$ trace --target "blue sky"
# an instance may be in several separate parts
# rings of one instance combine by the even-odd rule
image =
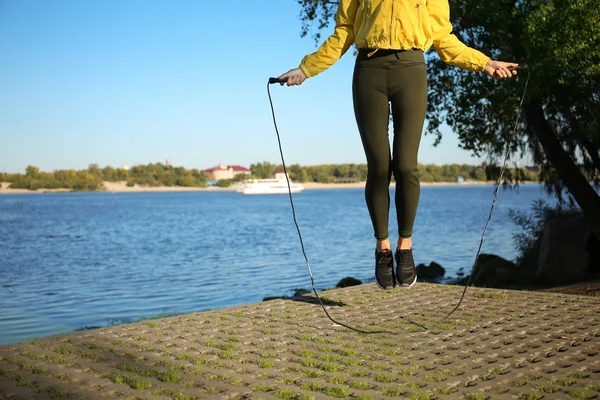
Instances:
[[[312,38],[300,38],[299,5],[293,0],[234,1],[171,0],[0,0],[0,172],[22,172],[31,163],[46,171],[75,168],[82,169],[95,162],[101,166],[172,161],[173,165],[203,169],[221,163],[247,166],[258,161],[280,162],[266,91],[266,80],[298,65],[304,55],[317,49]],[[287,164],[365,163],[365,159],[356,127],[352,108],[351,83],[354,56],[350,50],[341,60],[328,70],[298,87],[271,86]],[[445,128],[442,145],[432,148],[433,137],[423,136],[419,158],[422,163],[481,163],[458,147],[456,136]]]

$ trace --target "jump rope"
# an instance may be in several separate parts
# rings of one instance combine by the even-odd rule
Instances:
[[[315,287],[315,282],[303,241],[302,235],[298,224],[288,175],[283,152],[273,104],[270,91],[270,85],[277,83],[286,83],[287,79],[281,79],[270,77],[267,84],[267,89],[273,120],[278,142],[279,150],[288,188],[288,193],[294,222],[303,254],[310,278],[313,292],[326,315],[335,326],[341,326],[353,331],[364,334],[379,334],[383,333],[394,334],[394,332],[383,330],[375,330],[367,331],[353,327],[338,321],[331,317],[317,291]],[[506,151],[501,171],[497,181],[495,190],[487,221],[480,240],[478,248],[468,281],[465,285],[461,296],[457,305],[444,317],[432,326],[427,329],[421,326],[427,332],[435,329],[450,317],[459,308],[463,301],[468,288],[471,284],[476,271],[475,269],[492,216],[510,153],[512,135],[515,134],[520,119],[522,106],[524,101],[530,76],[530,71],[527,65],[523,65],[515,68],[509,68],[509,71],[527,69],[528,73],[522,96],[519,105],[515,123],[506,147]]]

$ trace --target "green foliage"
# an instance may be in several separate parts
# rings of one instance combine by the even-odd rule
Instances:
[[[565,209],[561,206],[551,207],[543,200],[538,200],[533,202],[531,215],[513,209],[509,210],[509,216],[523,231],[512,236],[520,253],[517,259],[517,265],[523,269],[534,272],[537,270],[539,249],[543,233],[546,225],[550,220],[559,216],[574,215],[579,212],[571,209]]]
[[[196,169],[188,170],[181,167],[166,166],[160,163],[140,165],[132,167],[128,172],[128,179],[139,185],[154,186],[175,186],[198,187],[206,187],[207,176]]]
[[[295,164],[286,168],[292,181],[299,182],[340,183],[363,182],[367,180],[367,164],[327,164],[311,166],[302,166]],[[425,165],[419,164],[418,169],[422,182],[456,182],[459,177],[472,181],[485,181],[497,179],[500,171],[499,167],[485,166],[476,166],[463,164],[437,165]],[[283,170],[283,166],[266,163],[260,163],[251,165],[252,177],[260,179],[271,177],[276,169]],[[510,177],[519,177],[519,181],[535,181],[539,179],[538,169],[516,168],[507,170],[506,175]]]
[[[86,170],[77,171],[73,170],[67,170],[55,171],[51,173],[40,172],[38,167],[28,166],[25,175],[19,174],[14,174],[6,178],[11,182],[11,188],[16,189],[27,189],[31,190],[44,189],[57,189],[62,188],[80,191],[91,191],[98,190],[101,186],[104,179],[100,176],[92,174]]]
[[[40,172],[39,168],[35,166],[29,165],[26,169],[26,176],[33,179],[38,178]]]
[[[527,63],[530,71],[519,71],[520,77],[509,81],[496,82],[483,74],[475,74],[446,65],[437,57],[428,58],[428,68],[431,73],[427,132],[442,137],[439,128],[445,122],[458,134],[462,147],[478,155],[488,153],[492,158],[501,157],[510,143],[512,155],[519,156],[527,152],[533,156],[533,162],[541,167],[541,176],[550,191],[562,199],[564,184],[574,179],[552,168],[565,162],[549,151],[548,142],[542,146],[540,128],[532,124],[531,114],[526,110],[539,109],[555,137],[584,175],[598,186],[600,182],[600,158],[597,150],[600,146],[600,124],[596,116],[600,113],[600,29],[600,2],[593,0],[528,0],[517,2],[506,0],[490,3],[485,0],[458,0],[450,3],[452,19],[455,30],[466,44],[480,50],[495,59]],[[525,103],[525,118],[515,127],[519,103],[529,73],[529,81]]]
[[[179,382],[181,379],[179,375],[175,372],[169,372],[167,373],[162,375],[158,377],[158,381],[159,380],[163,382]]]
[[[217,181],[217,186],[220,187],[228,187],[232,185],[232,180],[228,179],[219,179],[221,180]]]
[[[207,177],[196,169],[189,170],[179,167],[166,166],[159,163],[155,164],[141,165],[133,167],[130,171],[120,168],[116,169],[110,166],[101,169],[94,165],[85,170],[57,170],[53,172],[40,172],[39,168],[31,165],[27,167],[25,174],[0,174],[1,181],[11,182],[11,188],[35,190],[40,189],[69,189],[77,191],[95,191],[101,189],[104,181],[114,182],[126,181],[128,187],[132,187],[136,184],[151,186],[170,186],[207,187],[206,181]]]
[[[325,394],[329,396],[337,398],[341,398],[348,397],[351,393],[350,391],[343,387],[331,387],[333,388],[328,388],[325,390]]]
[[[266,162],[260,162],[255,164],[251,164],[250,168],[252,176],[258,179],[264,179],[271,178],[274,174],[275,170],[277,169],[277,165]]]
[[[507,181],[531,180],[534,175],[546,184],[546,188],[562,202],[566,187],[570,189],[569,201],[578,203],[585,215],[595,226],[596,235],[600,235],[600,216],[597,211],[600,198],[588,182],[596,188],[600,187],[600,118],[600,53],[600,2],[596,0],[500,0],[493,2],[486,0],[456,0],[450,2],[450,14],[454,33],[467,45],[480,51],[496,60],[519,62],[528,66],[529,70],[521,70],[517,78],[498,82],[482,73],[473,73],[446,64],[432,52],[426,56],[429,75],[429,88],[426,133],[436,136],[436,146],[442,138],[440,127],[446,124],[459,136],[460,147],[478,156],[487,155],[491,161],[501,160],[509,147],[510,159],[518,159],[527,154],[541,171],[510,170],[506,177]],[[301,7],[302,35],[329,27],[333,22],[338,2],[325,0],[297,0]],[[496,167],[476,171],[475,178],[493,180],[498,174]],[[436,182],[439,178],[423,170],[421,177],[426,182]],[[527,88],[522,109],[519,101]],[[521,110],[524,118],[517,119]],[[318,33],[313,36],[319,42]]]

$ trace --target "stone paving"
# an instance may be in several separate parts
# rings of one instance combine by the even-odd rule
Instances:
[[[322,292],[328,310],[335,320],[366,330],[386,330],[390,333],[359,334],[333,324],[312,297],[272,301],[57,336],[0,347],[0,399],[46,399],[50,398],[95,399],[114,398],[137,399],[387,399],[392,397],[415,399],[546,399],[559,398],[592,399],[600,395],[600,298],[549,293],[470,288],[461,308],[436,330],[426,331],[455,306],[462,291],[461,287],[418,283],[414,288],[382,291],[372,284]]]

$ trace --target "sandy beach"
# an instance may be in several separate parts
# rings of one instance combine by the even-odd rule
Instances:
[[[109,182],[105,181],[103,191],[115,193],[142,192],[168,192],[201,191],[235,191],[237,187],[233,186],[224,188],[212,186],[203,188],[193,187],[171,186],[158,186],[154,187],[135,185],[129,188],[125,182]],[[304,182],[303,187],[308,190],[331,189],[360,188],[365,188],[365,182],[349,183],[341,183],[339,184],[329,183]],[[0,182],[0,194],[36,194],[66,192],[70,192],[70,189],[40,189],[36,190],[18,189],[9,189],[10,183],[6,182]],[[489,185],[496,184],[492,181],[484,182],[469,181],[460,183],[454,182],[437,182],[433,183],[425,182],[420,183],[422,187],[433,186],[460,186]],[[520,184],[526,184],[532,182],[523,182]]]

